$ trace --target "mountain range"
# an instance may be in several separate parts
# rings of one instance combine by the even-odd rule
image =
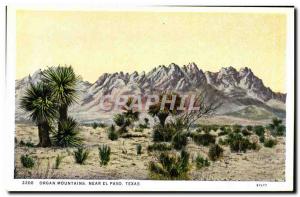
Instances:
[[[217,98],[223,104],[216,113],[221,115],[238,116],[242,114],[248,116],[246,112],[265,114],[265,116],[258,116],[261,118],[270,118],[274,116],[285,118],[285,104],[286,94],[275,92],[264,85],[263,81],[254,74],[250,68],[246,67],[237,70],[232,67],[221,68],[218,72],[202,71],[195,63],[191,63],[181,66],[173,63],[167,66],[163,65],[155,67],[151,71],[138,73],[139,72],[126,73],[122,72],[110,73],[104,73],[93,83],[85,81],[79,81],[78,85],[79,95],[78,102],[70,108],[70,113],[81,121],[85,121],[96,120],[104,118],[111,118],[112,112],[103,112],[99,107],[100,99],[105,95],[110,95],[114,97],[121,95],[145,95],[169,90],[175,92],[185,94],[206,91],[209,99],[212,96]],[[42,70],[39,70],[32,74],[16,81],[16,112],[15,116],[17,121],[26,120],[26,115],[19,107],[20,98],[30,83],[37,83],[40,79]],[[249,117],[254,116],[256,114],[250,114]]]

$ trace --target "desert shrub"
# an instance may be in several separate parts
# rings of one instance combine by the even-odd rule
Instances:
[[[31,168],[34,167],[35,163],[34,159],[30,156],[26,154],[27,155],[22,155],[21,158],[21,162],[23,166],[23,167],[27,168]]]
[[[20,140],[19,145],[21,146],[25,146],[25,142],[22,140]]]
[[[244,136],[248,136],[251,135],[251,131],[250,133],[249,130],[244,129],[243,128],[242,133]]]
[[[277,143],[276,140],[270,139],[266,139],[264,142],[264,146],[270,148],[274,147]]]
[[[251,149],[251,144],[249,140],[241,135],[240,133],[233,133],[229,135],[227,139],[229,145],[232,152],[245,152],[248,150],[246,149]]]
[[[180,156],[174,153],[169,153],[165,152],[161,153],[158,159],[160,161],[156,162],[150,161],[149,166],[150,176],[155,179],[170,180],[175,180],[188,179],[188,175],[187,174],[189,170],[189,153],[184,150],[182,150]]]
[[[246,128],[248,131],[252,131],[253,130],[253,126],[251,125],[247,125]]]
[[[81,165],[86,163],[84,162],[88,159],[89,153],[89,151],[88,150],[83,148],[84,147],[78,147],[77,150],[74,151],[74,156],[76,163],[80,164],[81,164]]]
[[[28,142],[24,142],[22,139],[19,143],[20,146],[25,146],[31,148],[36,146],[30,141]]]
[[[99,122],[98,127],[103,128],[107,127],[108,126],[104,123],[100,123]]]
[[[159,124],[160,125],[156,125],[153,129],[153,141],[156,142],[167,142],[171,141],[173,136],[176,132],[175,128],[173,127],[169,124],[165,124],[165,126],[162,126]]]
[[[57,146],[64,147],[73,147],[80,146],[82,143],[82,138],[81,138],[78,136],[79,132],[79,126],[77,122],[72,118],[67,118],[67,120],[62,121],[60,125],[61,129],[60,131],[54,132],[54,134],[52,138],[54,142]]]
[[[167,143],[155,143],[153,144],[148,146],[148,148],[147,148],[149,152],[156,151],[168,151],[172,149],[172,145],[171,145]]]
[[[64,157],[58,154],[56,157],[55,162],[55,166],[54,167],[55,169],[59,169],[59,167]]]
[[[240,133],[242,128],[242,126],[237,124],[236,124],[232,126],[233,132],[238,133]]]
[[[196,144],[200,145],[207,146],[212,143],[213,144],[214,144],[216,140],[216,136],[206,133],[204,134],[202,134],[197,133],[193,135],[193,139]]]
[[[283,125],[279,125],[275,130],[275,132],[273,132],[273,135],[276,136],[284,136],[285,134],[286,127]]]
[[[203,167],[207,167],[211,164],[210,163],[207,159],[204,158],[200,155],[198,155],[195,160],[197,169],[201,169]]]
[[[134,138],[147,137],[145,134],[141,134],[131,133],[126,133],[124,134],[123,134],[119,137],[126,138]]]
[[[282,123],[284,122],[282,120],[277,118],[273,118],[272,121],[272,123],[268,125],[268,127],[270,130],[273,136],[283,136],[285,133],[285,127]]]
[[[256,135],[260,136],[264,135],[265,131],[265,128],[264,127],[260,125],[256,125],[256,127],[255,125],[253,129]]]
[[[100,163],[101,167],[103,165],[107,165],[110,160],[111,149],[110,147],[106,145],[103,145],[98,148],[99,152]]]
[[[136,147],[137,155],[140,155],[142,152],[142,145],[141,144],[137,144]]]
[[[96,129],[98,126],[99,125],[95,122],[93,122],[92,125],[93,129]]]
[[[180,131],[179,131],[176,133],[175,134],[172,139],[172,143],[173,147],[177,150],[181,150],[183,148],[187,145],[187,138],[186,134]]]
[[[114,121],[116,125],[120,127],[119,130],[121,132],[128,132],[127,127],[131,125],[132,123],[130,119],[128,118],[123,114],[116,114],[113,118]]]
[[[215,161],[220,158],[223,154],[223,150],[224,151],[218,144],[212,144],[209,149],[208,155],[210,159],[210,160]]]
[[[221,138],[218,139],[218,144],[221,145],[227,145],[227,144],[226,140],[224,140]]]
[[[218,137],[219,136],[227,135],[229,133],[228,130],[220,130],[222,131],[218,133]]]
[[[118,139],[119,136],[118,135],[117,131],[115,130],[115,126],[113,125],[112,124],[109,128],[108,134],[108,138],[113,141]]]
[[[262,143],[264,143],[265,139],[265,137],[266,136],[263,135],[259,136],[259,141]]]

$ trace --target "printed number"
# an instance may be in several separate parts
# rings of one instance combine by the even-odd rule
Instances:
[[[263,184],[256,184],[257,187],[267,187],[267,184],[265,183]]]
[[[33,185],[33,181],[22,181],[22,184],[25,185]]]

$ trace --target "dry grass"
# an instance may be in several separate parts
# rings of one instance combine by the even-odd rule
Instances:
[[[92,179],[141,179],[139,180],[149,179],[148,174],[148,163],[152,160],[154,160],[157,153],[146,151],[149,144],[152,144],[151,129],[145,129],[140,137],[120,138],[115,141],[109,140],[106,129],[100,128],[94,129],[91,127],[82,126],[80,135],[83,137],[85,146],[91,151],[85,165],[76,164],[73,155],[75,148],[32,148],[16,146],[15,151],[15,178],[61,178],[65,179],[69,178]],[[212,162],[210,166],[197,170],[196,166],[193,162],[197,155],[207,156],[209,147],[198,146],[189,138],[186,148],[190,154],[190,160],[192,168],[188,176],[193,180],[229,180],[258,181],[284,181],[285,171],[284,173],[285,159],[285,137],[277,138],[278,142],[274,148],[267,148],[262,146],[259,151],[250,150],[246,153],[240,154],[230,152],[229,147],[223,146],[224,150],[223,157],[220,161]],[[24,141],[31,141],[36,144],[38,143],[37,130],[35,126],[23,124],[16,124],[16,136],[18,143],[21,139]],[[101,143],[111,146],[111,157],[108,166],[100,166],[98,151],[98,147]],[[23,154],[29,154],[39,163],[32,169],[27,169],[23,168],[19,158]],[[58,154],[64,157],[59,169],[55,169],[55,159]],[[136,145],[141,143],[143,151],[141,155],[136,155]],[[141,134],[130,131],[131,134],[141,135]]]

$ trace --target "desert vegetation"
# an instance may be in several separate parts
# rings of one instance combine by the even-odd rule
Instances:
[[[15,177],[20,178],[25,177],[36,178],[49,173],[33,173],[40,170],[40,166],[46,165],[46,171],[52,168],[53,172],[60,172],[55,177],[74,178],[101,178],[101,172],[104,178],[135,178],[165,180],[202,180],[206,179],[213,180],[213,178],[203,178],[204,174],[219,168],[224,164],[225,166],[232,165],[241,160],[251,166],[253,161],[246,159],[244,155],[255,158],[261,152],[268,160],[270,152],[277,147],[282,148],[284,142],[285,128],[282,120],[275,118],[268,124],[264,125],[234,124],[204,124],[206,119],[214,117],[216,109],[222,105],[216,99],[212,98],[207,99],[205,92],[199,94],[195,99],[198,110],[188,111],[180,111],[175,109],[180,105],[181,96],[172,92],[165,92],[161,94],[157,103],[150,106],[149,111],[141,119],[141,113],[133,108],[134,99],[130,97],[120,112],[113,115],[111,124],[95,122],[87,124],[80,124],[68,114],[68,109],[77,99],[76,84],[79,78],[74,72],[72,67],[51,67],[43,72],[41,81],[30,85],[26,91],[21,101],[21,106],[28,114],[35,126],[28,132],[37,131],[34,135],[38,137],[34,140],[22,139],[16,139],[16,153],[17,157]],[[169,101],[176,95],[178,99],[173,107],[168,104],[162,109],[163,94],[167,95]],[[80,177],[75,177],[71,174],[64,174],[63,170],[75,167],[78,172],[82,172]],[[236,180],[240,177],[234,174],[234,169],[232,177],[227,177],[223,173],[221,180]],[[266,179],[278,180],[271,175],[266,175]],[[115,175],[119,170],[124,172],[120,177]],[[249,175],[245,180],[252,180],[256,179]],[[234,157],[235,161],[229,160]],[[90,174],[94,169],[95,173]],[[41,160],[47,161],[45,164]],[[224,167],[223,171],[228,169]]]

